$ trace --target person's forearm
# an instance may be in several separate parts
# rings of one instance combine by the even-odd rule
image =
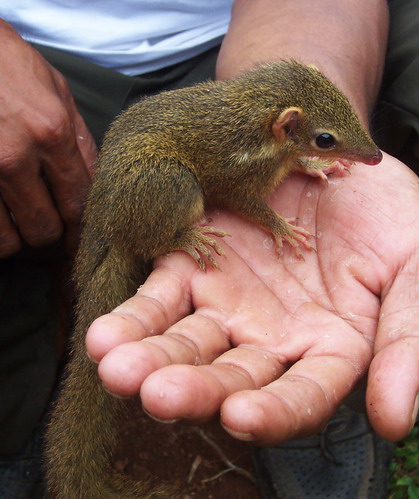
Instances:
[[[217,65],[217,78],[222,79],[236,76],[259,63],[292,58],[304,63],[316,65],[339,86],[348,97],[363,121],[367,124],[368,116],[375,102],[381,79],[386,48],[388,25],[388,15],[387,2],[383,0],[319,0],[315,3],[311,0],[236,0],[233,7],[232,18],[229,30],[222,45]]]

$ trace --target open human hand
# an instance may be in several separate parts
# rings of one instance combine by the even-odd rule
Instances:
[[[200,422],[212,418],[219,410],[222,425],[235,437],[262,445],[273,445],[285,440],[307,436],[320,430],[349,393],[368,373],[367,406],[370,422],[380,435],[391,440],[399,439],[411,429],[417,411],[419,383],[419,284],[417,276],[419,265],[419,180],[409,169],[387,154],[379,166],[355,165],[348,176],[330,176],[329,185],[305,175],[296,174],[285,181],[271,198],[272,205],[283,216],[296,218],[298,224],[314,234],[313,242],[317,251],[304,252],[305,261],[297,258],[287,243],[279,259],[270,235],[242,218],[226,212],[210,212],[211,224],[233,235],[220,241],[227,258],[217,257],[222,271],[211,268],[203,273],[189,256],[180,252],[156,260],[155,269],[137,294],[109,314],[97,319],[89,329],[86,341],[89,354],[99,365],[99,375],[108,391],[123,397],[140,394],[144,409],[155,418],[169,422],[178,419]]]
[[[87,192],[91,182],[90,170],[96,155],[96,144],[77,109],[66,81],[34,48],[26,42],[5,22],[0,20],[0,41],[7,50],[2,50],[0,57],[1,72],[0,77],[0,142],[2,146],[0,153],[0,258],[10,256],[21,248],[23,241],[32,246],[42,246],[57,241],[65,231],[68,250],[74,252],[78,244],[80,222]]]

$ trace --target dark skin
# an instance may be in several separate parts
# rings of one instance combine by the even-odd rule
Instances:
[[[93,139],[75,105],[67,84],[62,75],[48,64],[39,53],[27,43],[6,23],[0,20],[0,35],[3,47],[0,57],[1,70],[0,79],[0,141],[2,145],[0,156],[0,258],[12,255],[21,248],[23,242],[35,247],[43,246],[57,241],[65,234],[68,249],[74,253],[78,243],[80,222],[84,200],[91,182],[91,167],[96,155],[96,147]]]

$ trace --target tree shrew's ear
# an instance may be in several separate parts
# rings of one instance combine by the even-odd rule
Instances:
[[[293,138],[296,134],[301,122],[303,116],[303,112],[301,108],[297,107],[290,107],[285,109],[275,121],[272,126],[272,131],[274,136],[280,141],[286,140],[288,138]]]

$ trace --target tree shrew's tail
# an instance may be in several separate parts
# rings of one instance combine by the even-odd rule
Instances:
[[[110,395],[102,387],[97,374],[97,367],[88,357],[85,350],[85,336],[87,329],[94,319],[110,311],[134,293],[139,284],[143,282],[147,274],[145,264],[139,265],[134,263],[130,257],[121,260],[121,250],[113,251],[109,248],[98,248],[98,242],[90,243],[85,239],[82,243],[76,263],[75,278],[78,295],[76,325],[72,343],[72,350],[64,381],[47,431],[46,452],[46,468],[48,486],[52,497],[59,499],[79,499],[146,498],[171,497],[168,493],[145,482],[137,482],[124,475],[117,473],[111,469],[110,460],[111,454],[118,435],[119,417],[125,406],[124,401]]]

